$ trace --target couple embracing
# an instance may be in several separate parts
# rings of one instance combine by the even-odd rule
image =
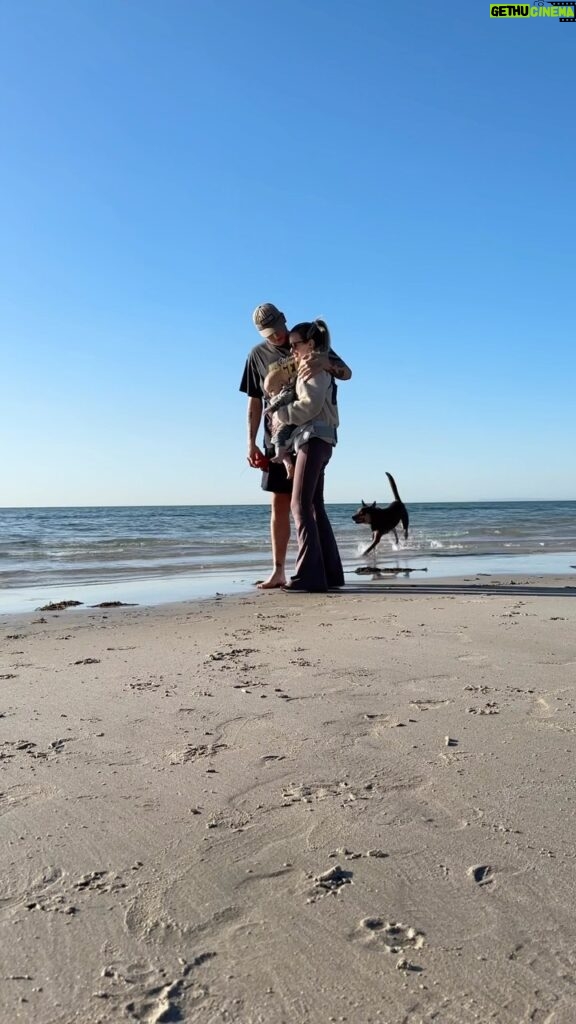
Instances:
[[[340,556],[324,503],[324,473],[337,440],[338,415],[335,380],[349,380],[352,372],[331,349],[329,331],[324,321],[301,322],[289,330],[283,313],[271,303],[265,303],[254,310],[253,321],[263,340],[252,349],[246,362],[240,388],[248,397],[248,463],[263,471],[262,488],[272,495],[271,526],[273,573],[261,585],[264,589],[281,587],[291,592],[321,592],[344,585],[344,577]],[[298,553],[294,576],[286,582],[285,563],[290,531],[290,509],[297,529]],[[264,453],[257,445],[256,436],[264,412]]]

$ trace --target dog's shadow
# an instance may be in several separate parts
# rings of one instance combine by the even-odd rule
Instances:
[[[373,566],[362,566],[352,570],[355,574],[367,577],[370,576],[374,579],[384,579],[388,577],[395,577],[402,575],[409,578],[411,572],[427,572],[428,568],[420,567],[390,566],[383,567]]]
[[[387,585],[385,576],[372,576],[371,580],[347,582],[341,590],[330,595],[331,597],[342,598],[353,595],[364,594],[376,597],[385,594],[398,594],[400,590],[413,596],[417,594],[441,596],[483,595],[547,597],[567,597],[576,598],[576,586],[571,582],[564,585],[556,582],[551,585],[547,585],[538,580],[517,582],[511,581],[507,582],[496,580],[490,583],[481,583],[474,580],[432,582],[428,580],[394,581],[394,576]]]

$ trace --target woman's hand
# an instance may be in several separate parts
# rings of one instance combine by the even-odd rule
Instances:
[[[330,367],[330,362],[327,355],[313,352],[306,355],[302,356],[298,362],[298,377],[304,382],[309,380],[323,370],[329,371]]]

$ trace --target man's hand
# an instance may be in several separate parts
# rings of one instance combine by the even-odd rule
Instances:
[[[304,382],[309,380],[321,371],[324,370],[331,373],[331,365],[327,354],[311,353],[301,358],[299,362],[298,367],[298,377]]]
[[[266,457],[259,447],[255,444],[248,447],[247,461],[252,468],[263,469],[267,467],[267,461]]]

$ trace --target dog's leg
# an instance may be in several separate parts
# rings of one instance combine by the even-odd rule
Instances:
[[[392,531],[395,539],[396,544],[398,545],[399,541],[398,534],[396,529],[392,529],[394,530]]]
[[[367,555],[370,552],[378,545],[381,539],[383,533],[376,531],[373,535],[373,540],[370,546],[363,552],[363,556]]]

